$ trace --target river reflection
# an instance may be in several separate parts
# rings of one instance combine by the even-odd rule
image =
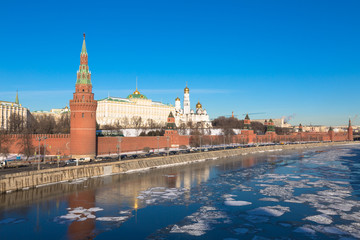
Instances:
[[[46,239],[55,237],[57,239],[100,239],[115,238],[123,236],[135,239],[151,238],[152,234],[157,238],[159,229],[166,232],[166,226],[173,224],[194,213],[203,203],[214,204],[222,195],[222,191],[228,191],[239,186],[238,181],[232,185],[233,180],[232,175],[242,169],[255,169],[243,173],[241,182],[245,182],[265,173],[272,174],[280,167],[286,166],[308,156],[312,156],[316,152],[306,153],[298,149],[297,151],[262,153],[252,154],[223,159],[211,160],[199,163],[182,165],[166,168],[80,180],[69,183],[61,183],[28,190],[10,193],[0,196],[0,233],[3,239],[13,239],[25,237],[29,239]],[[25,231],[16,231],[17,227],[22,227]],[[224,222],[231,221],[224,217]],[[247,191],[245,186],[241,191]],[[211,185],[206,184],[210,181]]]

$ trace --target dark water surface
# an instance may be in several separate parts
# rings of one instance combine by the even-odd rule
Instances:
[[[232,239],[360,239],[360,146],[356,144],[336,147],[308,150],[267,152],[244,155],[238,157],[206,161],[199,163],[132,173],[80,180],[69,183],[62,183],[6,194],[0,196],[0,239]]]

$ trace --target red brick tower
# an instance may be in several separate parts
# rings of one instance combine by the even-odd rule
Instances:
[[[77,79],[75,87],[75,93],[73,94],[73,98],[70,102],[71,117],[70,121],[70,134],[71,138],[70,149],[70,153],[73,158],[89,157],[94,158],[96,154],[96,116],[97,102],[94,98],[94,94],[92,93],[91,74],[89,71],[88,62],[88,55],[86,50],[85,37],[85,33],[80,58],[80,65],[79,70],[77,73]]]
[[[350,118],[349,120],[348,133],[348,139],[349,141],[353,141],[353,130]]]
[[[328,136],[329,134],[330,141],[334,141],[335,137],[335,133],[332,127],[330,126],[329,130],[328,131]]]
[[[251,122],[248,114],[246,114],[244,121],[244,128],[248,130],[251,130]]]
[[[169,138],[169,140],[172,148],[173,147],[179,147],[179,135],[176,129],[175,119],[171,111],[167,119],[167,121],[165,133],[165,137]]]

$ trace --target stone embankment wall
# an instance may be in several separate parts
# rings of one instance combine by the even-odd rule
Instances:
[[[261,151],[268,151],[281,149],[288,150],[295,149],[319,147],[336,145],[350,143],[348,142],[329,142],[327,143],[299,144],[300,145],[285,145],[267,146],[216,151],[188,154],[167,156],[163,157],[149,158],[131,160],[106,163],[102,163],[67,167],[61,168],[47,169],[36,171],[26,171],[17,173],[2,175],[0,179],[0,193],[31,188],[38,186],[84,178],[122,173],[144,169],[183,164],[204,160],[234,156],[249,153],[255,153]]]

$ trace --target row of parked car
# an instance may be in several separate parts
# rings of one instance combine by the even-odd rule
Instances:
[[[175,155],[191,153],[200,152],[216,151],[233,149],[240,148],[247,148],[261,146],[283,145],[292,144],[299,144],[310,143],[308,142],[282,142],[278,143],[265,143],[247,144],[227,146],[215,146],[211,147],[209,146],[205,146],[201,148],[193,148],[187,149],[175,150],[156,152],[140,153],[126,154],[103,156],[96,157],[95,159],[86,158],[82,158],[78,160],[74,159],[70,159],[65,162],[67,166],[68,165],[83,163],[89,162],[108,161],[127,160],[141,158],[159,157],[160,156]]]

